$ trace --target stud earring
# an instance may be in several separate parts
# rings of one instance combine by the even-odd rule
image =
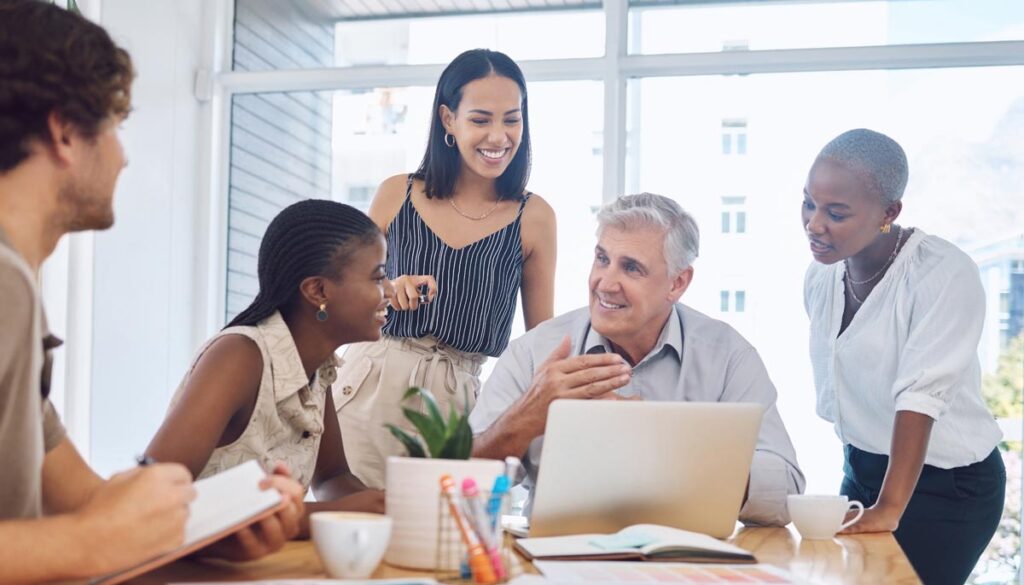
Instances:
[[[886,234],[890,233],[891,229],[891,224],[889,223],[884,223],[880,228],[880,232],[884,234]]]
[[[444,136],[444,141],[446,145],[450,148],[453,148],[455,145],[455,141],[454,136],[446,132]]]
[[[328,318],[328,314],[326,310],[326,304],[321,304],[318,311],[316,313],[316,319],[321,322],[325,322]]]

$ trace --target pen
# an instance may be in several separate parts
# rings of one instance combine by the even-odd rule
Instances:
[[[514,456],[509,456],[505,458],[505,474],[510,485],[515,479],[521,464],[521,460]]]
[[[505,475],[499,475],[495,480],[487,506],[487,512],[490,517],[492,532],[496,532],[500,520],[502,503],[502,498],[508,493],[510,486],[509,478]]]
[[[483,547],[477,539],[475,533],[467,524],[457,504],[454,479],[450,475],[446,474],[440,477],[441,491],[448,503],[449,509],[455,523],[468,550],[470,567],[476,583],[483,585],[489,585],[497,582],[491,563]]]
[[[489,557],[497,579],[501,580],[505,578],[506,574],[494,536],[492,528],[488,524],[488,515],[484,509],[484,505],[480,497],[480,493],[475,481],[471,478],[465,478],[462,485],[464,500],[467,506],[470,520],[476,530]]]

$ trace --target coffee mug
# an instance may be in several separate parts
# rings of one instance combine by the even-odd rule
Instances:
[[[847,496],[837,495],[795,495],[788,495],[787,502],[790,516],[801,536],[806,539],[830,539],[838,532],[852,525],[860,519],[864,511],[864,507],[861,502],[848,500]],[[844,519],[850,508],[856,508],[858,511],[855,517],[844,523]]]
[[[317,512],[310,515],[311,533],[316,549],[327,572],[332,578],[349,578],[360,579],[369,577],[377,567],[387,547],[391,535],[392,521],[390,517],[379,514],[352,512]]]

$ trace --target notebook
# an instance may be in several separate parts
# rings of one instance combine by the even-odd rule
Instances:
[[[703,534],[652,524],[639,524],[631,526],[611,535],[589,534],[519,539],[516,543],[516,548],[531,560],[632,560],[677,561],[708,563],[756,563],[755,557],[748,551]]]
[[[193,482],[197,497],[190,504],[189,517],[186,524],[184,542],[178,548],[128,568],[95,579],[92,583],[96,585],[114,585],[166,564],[198,550],[274,513],[287,506],[276,489],[260,490],[259,484],[266,474],[256,461],[249,461],[214,476]]]
[[[570,585],[600,583],[619,585],[649,585],[653,583],[660,585],[812,585],[780,568],[765,564],[698,564],[674,562],[668,563],[602,562],[584,562],[540,561],[534,566],[545,575],[542,581],[526,582],[518,585],[541,585],[548,583],[555,585]]]

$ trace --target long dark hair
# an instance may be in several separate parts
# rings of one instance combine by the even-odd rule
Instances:
[[[445,68],[437,84],[426,151],[415,177],[424,181],[426,194],[430,198],[449,198],[453,193],[462,165],[461,156],[457,148],[448,148],[445,143],[445,129],[440,119],[440,107],[444,105],[454,112],[461,102],[463,89],[466,84],[493,74],[510,79],[519,86],[522,101],[521,114],[523,129],[521,141],[517,153],[505,171],[496,181],[496,188],[499,199],[518,199],[522,197],[529,178],[532,157],[529,124],[527,91],[525,79],[518,65],[504,53],[484,49],[475,49],[464,52],[458,56]]]
[[[298,293],[300,283],[306,278],[313,276],[337,278],[356,248],[381,236],[381,231],[364,213],[348,205],[333,201],[311,199],[295,203],[283,209],[270,223],[260,245],[258,260],[259,292],[251,304],[234,318],[225,328],[240,325],[252,326],[262,321],[289,303]]]

